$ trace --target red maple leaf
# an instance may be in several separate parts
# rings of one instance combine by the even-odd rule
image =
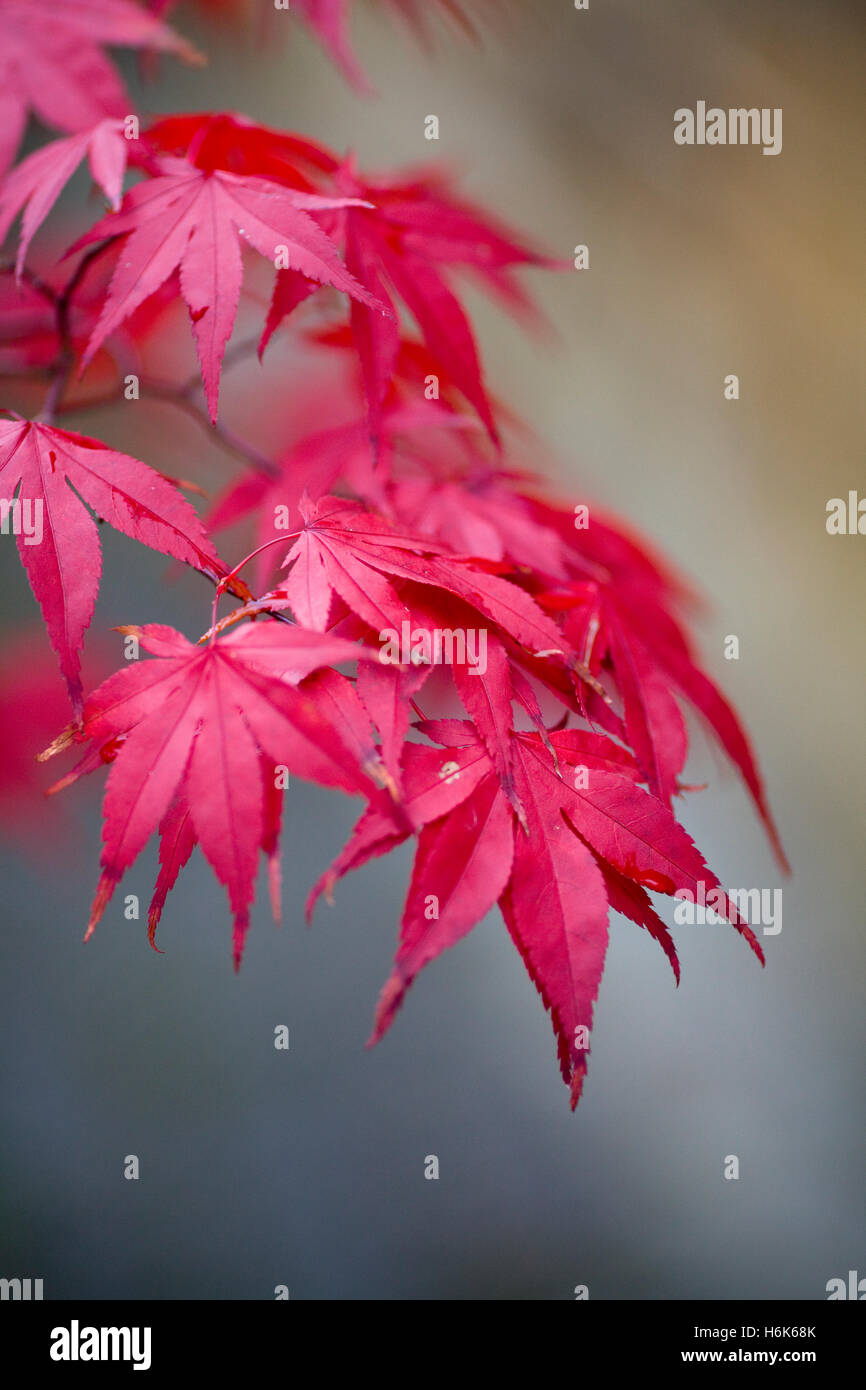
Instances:
[[[15,270],[20,275],[31,239],[53,206],[65,185],[83,160],[87,158],[94,181],[102,188],[110,204],[115,210],[119,207],[130,142],[124,138],[122,122],[108,118],[90,130],[52,142],[38,150],[15,167],[0,183],[0,245],[17,215],[22,214],[21,235]]]
[[[91,935],[117,885],[157,827],[162,826],[161,869],[151,913],[151,940],[167,890],[196,841],[228,894],[234,917],[234,960],[239,965],[253,897],[259,849],[272,858],[279,822],[273,798],[279,768],[353,795],[373,792],[378,765],[374,748],[366,767],[359,758],[356,719],[347,711],[348,693],[332,671],[326,686],[302,679],[322,666],[359,657],[358,647],[341,639],[278,624],[247,625],[205,645],[194,645],[173,629],[158,625],[128,629],[155,658],[116,672],[88,698],[80,728],[73,726],[42,756],[48,756],[83,738],[92,745],[78,771],[89,772],[107,760],[112,764],[105,792],[102,872],[86,934]]]
[[[172,483],[143,463],[84,436],[21,419],[0,421],[0,499],[5,529],[15,529],[18,548],[74,704],[80,708],[82,692],[78,654],[91,619],[99,587],[101,553],[97,527],[87,508],[119,531],[159,551],[193,566],[217,581],[226,572],[195,511]]]
[[[389,312],[346,270],[333,244],[309,213],[346,205],[346,198],[329,199],[296,191],[261,178],[198,168],[186,160],[167,158],[160,161],[153,177],[129,190],[119,213],[110,213],[76,244],[75,250],[107,238],[125,237],[102,314],[85,352],[82,367],[86,366],[105,339],[179,268],[180,290],[190,314],[211,418],[216,419],[222,357],[235,322],[243,277],[241,239],[275,264],[283,258],[311,280],[330,285],[364,302],[379,314]]]
[[[411,983],[423,967],[464,936],[498,901],[509,931],[552,1018],[561,1068],[576,1107],[586,1071],[587,1043],[607,945],[609,906],[646,928],[663,947],[678,979],[679,967],[669,932],[654,910],[645,889],[672,895],[679,889],[697,890],[697,881],[719,887],[690,838],[659,800],[638,786],[639,770],[628,752],[604,736],[572,730],[512,735],[514,779],[526,821],[521,824],[502,786],[496,767],[470,724],[443,719],[422,724],[420,728],[445,746],[445,752],[407,743],[403,757],[405,792],[400,808],[379,793],[361,818],[346,849],[313,891],[307,906],[310,914],[321,891],[329,892],[336,879],[417,832],[418,846],[393,972],[382,993],[371,1042],[386,1032]],[[725,898],[726,914],[763,961],[756,938]]]
[[[173,52],[193,62],[199,55],[185,40],[131,0],[67,0],[0,0],[0,174],[13,160],[31,112],[50,128],[74,133],[95,126],[104,117],[122,117],[130,112],[131,101],[115,68],[102,49],[103,44]]]
[[[371,739],[369,722],[350,682],[331,669],[322,669],[303,682],[304,695],[318,710],[323,723],[300,729],[311,738],[327,728],[334,729],[356,764],[381,782],[389,783],[388,774]],[[167,895],[198,842],[197,823],[183,792],[179,790],[160,825],[160,869],[148,914],[148,938],[156,950],[155,937]],[[293,661],[303,654],[303,664],[292,672],[295,680],[320,660],[358,657],[358,652],[337,640],[324,638],[319,634],[309,634],[306,640],[298,628],[287,643],[285,635],[260,630],[255,644],[247,638],[247,652],[268,675],[273,673],[294,641]],[[279,844],[282,815],[282,789],[274,773],[274,764],[263,751],[260,758],[262,831],[260,847],[266,857],[272,913],[277,924],[281,918],[281,870]],[[309,743],[306,747],[294,740],[298,763],[312,779],[348,790],[339,752]],[[236,939],[235,965],[239,965],[242,940]],[[372,662],[360,662],[361,669],[371,666]],[[273,663],[274,654],[279,659],[276,668]],[[263,666],[262,653],[267,659]]]
[[[521,587],[468,561],[449,555],[436,543],[401,532],[387,518],[348,500],[328,497],[314,505],[304,501],[300,507],[306,523],[284,562],[291,567],[288,579],[256,601],[249,610],[291,608],[298,622],[323,632],[331,623],[336,598],[382,641],[388,631],[400,633],[405,625],[466,627],[466,606],[491,622],[520,649],[523,660],[537,659],[543,671],[556,671],[581,711],[585,706],[584,682],[597,702],[607,698],[599,682],[577,657],[560,631]],[[410,588],[397,590],[394,581],[407,581]],[[410,586],[424,586],[419,597]],[[453,612],[453,598],[461,601]]]
[[[417,577],[424,573],[416,553],[437,549],[436,545],[402,533],[382,517],[353,502],[327,496],[315,504],[303,499],[299,507],[306,523],[298,539],[292,545],[284,563],[291,568],[288,577],[273,593],[274,604],[289,605],[298,621],[315,630],[324,631],[329,625],[334,596],[338,596],[349,609],[375,630],[398,626],[411,615],[387,576]]]
[[[155,154],[185,157],[198,168],[208,171],[220,169],[240,175],[257,176],[309,192],[322,191],[313,180],[333,173],[339,166],[339,158],[325,146],[305,136],[263,125],[237,113],[215,112],[200,112],[166,116],[151,123],[142,133],[142,143]]]
[[[396,302],[401,300],[418,325],[426,347],[451,382],[474,407],[494,440],[498,437],[471,324],[448,279],[453,267],[468,271],[514,310],[527,311],[530,303],[513,277],[514,268],[533,265],[560,268],[564,265],[534,251],[520,235],[455,194],[445,170],[408,171],[398,177],[358,175],[352,158],[340,164],[331,151],[302,137],[272,130],[231,114],[205,113],[156,122],[142,136],[155,152],[181,154],[207,173],[232,171],[247,178],[266,178],[290,189],[306,191],[327,181],[338,197],[316,209],[325,228],[344,246],[346,269],[370,294],[354,296],[351,311],[352,336],[361,366],[373,435],[378,437],[383,402],[393,378],[401,348]],[[262,353],[278,324],[314,291],[323,278],[292,257],[290,268],[280,268],[260,347]]]

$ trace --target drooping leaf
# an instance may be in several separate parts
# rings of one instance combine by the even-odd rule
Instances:
[[[426,825],[421,831],[392,974],[383,989],[377,1008],[372,1041],[376,1041],[386,1032],[408,988],[421,969],[461,938],[495,905],[510,878],[514,846],[512,810],[495,777],[487,776],[451,814]]]
[[[646,929],[663,948],[679,981],[679,964],[670,932],[653,907],[646,889],[671,896],[685,888],[696,893],[699,880],[716,889],[719,882],[663,802],[637,785],[642,773],[629,752],[604,735],[571,729],[512,735],[511,767],[521,818],[506,793],[493,761],[472,724],[453,720],[425,720],[419,728],[445,746],[444,752],[406,743],[403,760],[405,795],[401,806],[379,793],[361,817],[348,845],[313,891],[307,909],[343,875],[417,834],[418,846],[394,967],[379,1000],[372,1041],[379,1039],[390,1026],[413,980],[439,953],[465,936],[497,900],[509,931],[551,1016],[562,1072],[575,1107],[583,1090],[594,1011],[607,948],[609,907]],[[725,898],[725,913],[763,961],[758,941]]]
[[[97,597],[101,568],[101,551],[97,527],[87,507],[116,529],[138,541],[197,568],[216,581],[226,572],[196,513],[174,486],[145,464],[85,436],[22,420],[0,420],[0,490],[8,505],[19,508],[18,549],[42,613],[73,702],[80,708],[82,693],[79,670],[79,654]],[[25,534],[29,514],[32,535]]]
[[[21,235],[15,271],[20,275],[32,237],[52,208],[64,186],[82,161],[87,158],[93,179],[102,189],[114,210],[119,208],[129,143],[124,137],[122,122],[106,119],[90,130],[52,142],[28,157],[0,182],[0,244],[4,240],[14,219],[22,212]]]
[[[97,744],[114,743],[104,805],[102,872],[86,935],[92,934],[118,883],[161,823],[163,827],[162,865],[151,910],[151,926],[154,931],[166,894],[195,841],[227,891],[234,919],[234,960],[238,966],[249,921],[259,849],[272,859],[275,848],[275,815],[266,777],[283,769],[357,795],[375,788],[344,739],[344,730],[315,688],[288,680],[332,662],[357,657],[357,647],[336,638],[281,627],[244,626],[207,645],[194,645],[172,629],[152,625],[135,630],[143,647],[157,658],[116,673],[88,698],[78,738]]]

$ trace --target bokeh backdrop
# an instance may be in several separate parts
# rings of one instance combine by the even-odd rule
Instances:
[[[363,1047],[393,947],[410,860],[407,849],[344,882],[310,930],[302,922],[305,891],[343,842],[356,806],[296,782],[285,802],[286,924],[276,931],[259,901],[240,976],[231,971],[229,918],[222,893],[198,855],[183,874],[161,926],[162,956],[149,950],[143,923],[123,921],[120,895],[86,949],[81,943],[99,852],[98,786],[78,787],[29,840],[7,805],[2,874],[0,1275],[44,1278],[46,1298],[268,1299],[285,1283],[293,1299],[570,1299],[579,1283],[595,1298],[823,1299],[828,1278],[866,1267],[864,1232],[864,538],[826,534],[826,499],[866,487],[864,466],[864,12],[855,0],[594,0],[584,13],[567,0],[486,5],[480,45],[444,28],[428,55],[372,1],[356,5],[355,40],[379,97],[353,94],[290,15],[280,15],[262,44],[247,27],[211,28],[192,5],[174,16],[210,55],[205,69],[161,63],[156,82],[125,66],[143,110],[228,108],[320,138],[372,167],[445,158],[465,170],[465,188],[561,257],[587,243],[590,270],[531,280],[553,328],[535,341],[481,300],[473,302],[492,389],[539,434],[538,460],[567,500],[598,502],[637,526],[693,580],[708,602],[698,627],[709,666],[738,705],[755,739],[794,873],[784,884],[735,776],[696,742],[690,780],[711,786],[690,798],[682,816],[726,885],[784,887],[784,930],[765,939],[766,971],[729,928],[675,928],[684,974],[677,991],[660,950],[634,926],[615,918],[584,1097],[571,1116],[547,1018],[499,919],[492,917],[420,978],[390,1035],[372,1052]],[[107,533],[103,587],[90,646],[114,623],[169,620],[194,635],[203,628],[201,579],[168,575],[161,558]],[[74,425],[210,488],[229,466],[192,422],[143,402],[139,411],[77,417]],[[673,141],[673,110],[696,103],[783,108],[783,152],[773,159],[750,147],[680,148]],[[13,547],[0,540],[1,661],[42,658],[46,647]],[[268,418],[291,416],[296,377],[290,359],[263,384],[254,364],[225,380],[223,410],[229,423],[254,400],[265,444]],[[134,868],[123,891],[150,897],[154,852]],[[739,635],[740,661],[723,660],[725,635]],[[740,376],[740,401],[723,399],[726,374]],[[274,1051],[275,1025],[290,1027],[290,1051]],[[423,139],[426,115],[440,117],[440,142]],[[723,1180],[725,1155],[739,1156],[740,1180]],[[139,1156],[140,1180],[123,1179],[128,1154]],[[440,1180],[424,1180],[425,1156],[437,1155]],[[122,658],[117,636],[103,639],[110,665]],[[68,226],[90,217],[79,197]]]

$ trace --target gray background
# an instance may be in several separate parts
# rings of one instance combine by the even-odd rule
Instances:
[[[477,48],[447,31],[431,59],[371,5],[358,7],[356,42],[381,97],[365,101],[347,90],[298,26],[265,47],[208,29],[183,10],[178,21],[210,51],[210,68],[185,71],[168,62],[140,100],[155,109],[226,107],[357,150],[370,167],[446,156],[467,169],[466,188],[561,256],[588,242],[590,272],[530,279],[557,332],[539,345],[473,298],[491,384],[546,442],[534,457],[568,499],[599,501],[640,527],[698,584],[710,603],[699,630],[709,666],[738,704],[755,739],[795,874],[784,886],[784,932],[766,940],[766,972],[731,930],[679,928],[683,983],[676,991],[661,951],[631,924],[614,920],[584,1100],[571,1116],[547,1018],[499,919],[492,917],[419,980],[389,1037],[372,1052],[363,1047],[393,946],[410,858],[407,850],[345,882],[309,931],[301,918],[306,888],[342,844],[356,805],[295,782],[285,804],[286,925],[276,932],[260,900],[239,978],[231,971],[229,918],[222,893],[197,855],[168,903],[157,957],[116,900],[91,943],[81,946],[99,851],[97,783],[66,793],[72,837],[53,819],[40,851],[9,841],[2,872],[2,1114],[0,1275],[43,1277],[47,1297],[270,1298],[281,1283],[297,1298],[567,1298],[584,1282],[593,1298],[823,1298],[827,1279],[866,1267],[863,1221],[863,539],[825,534],[825,501],[866,485],[863,467],[863,15],[857,4],[593,0],[589,13],[547,0],[510,7]],[[689,770],[711,790],[689,800],[683,819],[725,883],[779,887],[778,873],[741,787],[699,738]],[[161,559],[105,534],[105,581],[94,627],[162,618],[195,635],[207,624],[208,593],[193,575],[160,590]],[[214,485],[228,465],[190,422],[146,406],[72,421],[164,469]],[[673,110],[697,102],[784,108],[784,152],[773,159],[752,148],[682,149],[673,145]],[[224,390],[224,417],[239,428],[250,399],[291,412],[292,379],[277,348],[261,387],[255,366],[238,372]],[[4,631],[32,620],[32,602],[10,546],[0,550]],[[148,899],[156,858],[148,852],[122,890]],[[722,660],[724,634],[740,635],[741,661]],[[740,374],[741,401],[723,401],[726,373]],[[441,119],[439,146],[422,139],[427,113]],[[722,1180],[724,1155],[740,1156],[740,1181]],[[273,1027],[290,1026],[290,1052],[273,1050]],[[139,1155],[141,1180],[123,1180],[124,1155]],[[424,1181],[425,1155],[440,1157],[440,1181]]]

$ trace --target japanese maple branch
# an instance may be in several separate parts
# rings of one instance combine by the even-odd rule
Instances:
[[[41,423],[52,424],[55,418],[75,363],[75,355],[72,343],[69,319],[72,299],[90,265],[101,251],[102,247],[93,247],[81,260],[63,289],[55,299],[56,324],[60,347],[57,359],[52,369],[52,377],[42,412],[38,418]]]
[[[201,401],[196,399],[201,389],[200,377],[196,373],[180,386],[154,380],[142,380],[139,388],[141,396],[163,401],[176,406],[193,419],[229,453],[272,478],[280,477],[280,470],[271,458],[238,435],[220,420],[212,421]],[[112,390],[85,400],[69,402],[57,402],[54,408],[55,414],[65,414],[115,405],[122,398],[122,385]],[[241,343],[226,353],[223,366],[225,370],[236,364],[256,350],[257,341],[252,339]]]
[[[201,394],[201,379],[197,371],[180,387],[174,387],[170,384],[151,381],[143,383],[145,394],[168,401],[183,409],[204,428],[213,433],[226,449],[272,478],[279,477],[279,469],[267,455],[243,439],[222,422],[212,420],[197,397]],[[249,338],[227,349],[223,361],[223,373],[229,370],[257,350],[258,339]]]
[[[183,410],[204,429],[213,435],[226,450],[272,478],[280,477],[280,469],[267,455],[240,437],[220,420],[212,421],[203,406],[193,398],[193,393],[186,387],[175,387],[168,383],[143,381],[140,388],[142,396],[165,401]],[[197,377],[195,383],[197,388],[199,384]]]

